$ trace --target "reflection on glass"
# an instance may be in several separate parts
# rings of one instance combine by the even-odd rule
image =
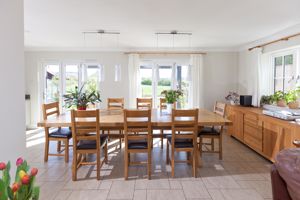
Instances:
[[[60,69],[59,65],[47,65],[46,67],[46,71],[45,92],[45,100],[44,98],[45,103],[59,101],[59,89],[60,73]]]

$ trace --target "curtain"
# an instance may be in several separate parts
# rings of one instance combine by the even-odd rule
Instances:
[[[140,91],[140,62],[139,55],[137,54],[129,54],[128,72],[129,76],[129,107],[131,108],[135,108],[136,104],[136,99],[139,95]]]
[[[274,72],[272,64],[271,55],[266,53],[267,54],[261,54],[260,57],[259,61],[260,63],[258,69],[258,104],[259,106],[259,102],[262,95],[269,95],[273,94],[274,87],[273,82],[274,84]]]
[[[204,106],[204,99],[203,90],[204,86],[203,71],[203,55],[197,55],[192,55],[190,56],[191,80],[192,84],[191,93],[191,106],[194,108],[203,108]]]

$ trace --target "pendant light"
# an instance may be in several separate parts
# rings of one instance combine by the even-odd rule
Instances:
[[[119,58],[120,56],[118,51],[119,47],[119,34],[116,34],[116,42],[117,56],[115,57],[117,57],[116,61],[117,59],[117,64],[115,64],[115,82],[120,82],[121,80],[121,69],[120,58]]]

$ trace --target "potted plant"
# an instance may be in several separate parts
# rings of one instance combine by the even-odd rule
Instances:
[[[299,90],[297,89],[295,90],[290,90],[287,94],[286,92],[285,99],[285,100],[288,105],[290,109],[295,109],[299,108],[299,103],[298,99],[299,95]]]
[[[76,108],[79,110],[86,110],[88,104],[94,104],[100,102],[101,102],[100,95],[100,94],[98,91],[94,90],[87,90],[85,91],[83,90],[85,85],[84,83],[83,85],[79,90],[77,86],[75,86],[75,91],[71,91],[67,94],[63,95],[65,103],[65,106],[68,108]]]
[[[235,105],[239,103],[239,95],[237,93],[233,92],[229,92],[229,94],[224,98],[228,101],[229,101],[231,105]]]
[[[165,97],[167,106],[167,112],[170,113],[171,113],[171,112],[174,107],[174,103],[178,101],[180,97],[184,96],[183,95],[183,92],[180,90],[164,90],[161,92],[161,96],[162,95]]]
[[[3,200],[37,200],[39,199],[39,195],[40,189],[38,186],[35,186],[35,178],[38,172],[38,168],[32,168],[30,171],[30,167],[26,164],[28,163],[21,158],[18,158],[16,162],[17,168],[14,182],[11,186],[10,183],[11,179],[10,174],[10,166],[11,168],[10,162],[6,163],[2,162],[0,162],[0,174],[2,171],[2,178],[0,178],[0,199]]]
[[[282,107],[286,107],[286,103],[285,96],[286,94],[285,93],[281,91],[278,91],[273,94],[275,95],[272,95],[272,101],[278,104],[277,105],[277,106]]]
[[[261,95],[260,104],[261,108],[262,106],[272,104],[273,103],[272,99],[272,95],[263,95],[262,97]]]

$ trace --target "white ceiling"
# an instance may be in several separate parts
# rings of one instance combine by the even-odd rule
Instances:
[[[300,0],[178,0],[25,0],[25,48],[65,48],[74,49],[97,48],[114,50],[117,46],[117,36],[103,35],[102,45],[95,35],[87,35],[84,43],[83,31],[100,29],[121,31],[119,48],[129,50],[153,49],[157,48],[157,40],[155,32],[175,30],[192,32],[191,44],[194,49],[233,49],[267,36],[300,23]],[[185,36],[175,36],[174,43],[175,49],[189,49],[189,38]],[[158,36],[158,47],[163,48],[173,48],[172,36]]]

